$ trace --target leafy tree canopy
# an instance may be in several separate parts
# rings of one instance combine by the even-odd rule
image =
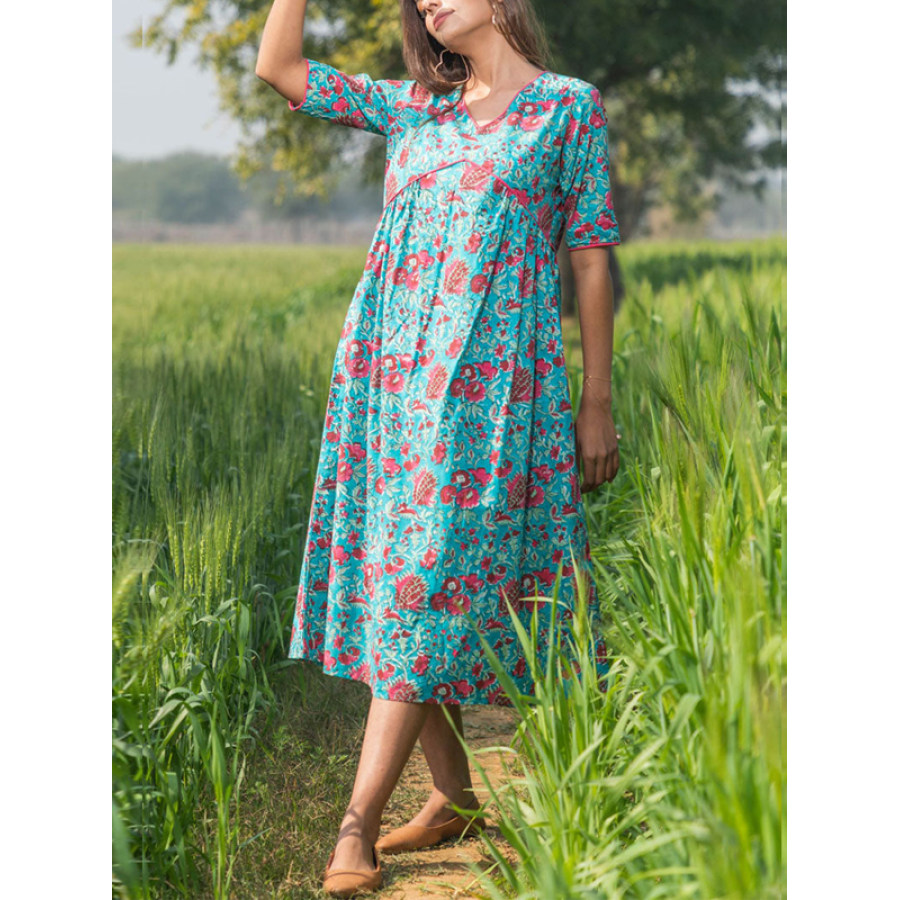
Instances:
[[[782,0],[533,0],[553,52],[549,67],[598,85],[609,113],[612,190],[623,238],[637,231],[645,211],[658,204],[670,204],[679,219],[691,219],[717,202],[711,180],[737,187],[762,169],[784,165],[786,151],[783,134],[787,10]],[[360,132],[289,112],[285,100],[254,75],[259,42],[270,4],[268,0],[168,0],[160,13],[132,35],[133,43],[165,52],[171,62],[188,47],[197,48],[199,64],[215,70],[222,107],[240,123],[243,133],[234,167],[243,178],[264,170],[280,173],[273,191],[276,201],[295,195],[328,194],[349,165],[376,181],[383,175],[384,142]],[[397,0],[309,0],[303,53],[351,73],[366,72],[376,78],[408,78],[402,61]],[[748,134],[761,124],[772,137],[763,143],[750,144]],[[761,191],[762,178],[749,183]]]

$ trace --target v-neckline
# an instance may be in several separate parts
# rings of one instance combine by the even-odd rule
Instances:
[[[533,85],[540,78],[550,70],[545,69],[540,72],[532,79],[518,90],[510,100],[506,107],[500,114],[489,121],[484,123],[480,123],[475,120],[467,104],[464,91],[461,89],[460,97],[458,104],[462,109],[477,132],[481,132],[491,127],[508,115],[513,105],[525,90]]]

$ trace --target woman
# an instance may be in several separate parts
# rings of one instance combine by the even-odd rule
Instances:
[[[366,74],[351,75],[301,54],[305,0],[275,0],[266,22],[256,72],[299,112],[387,137],[384,210],[347,315],[334,363],[289,655],[316,661],[329,673],[366,682],[373,694],[353,793],[325,874],[325,889],[339,897],[381,886],[380,854],[422,847],[485,825],[478,815],[458,816],[449,805],[478,810],[466,756],[448,719],[462,735],[461,704],[508,703],[477,639],[483,635],[522,691],[533,691],[509,612],[532,611],[537,597],[551,594],[557,581],[563,622],[570,620],[576,595],[574,567],[591,561],[581,494],[615,478],[619,462],[611,405],[613,310],[607,248],[620,240],[609,190],[605,112],[596,86],[547,70],[529,0],[401,0],[403,53],[412,80],[373,80]],[[560,332],[558,246],[564,238],[571,252],[580,313],[585,377],[583,399],[574,428]],[[381,814],[418,737],[434,778],[434,791],[410,824],[378,840]],[[542,642],[547,640],[545,603],[537,609]],[[608,670],[603,642],[598,640],[598,667]],[[591,609],[596,610],[596,588],[589,578]]]

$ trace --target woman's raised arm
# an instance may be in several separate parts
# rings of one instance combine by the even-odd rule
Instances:
[[[255,70],[255,74],[286,98],[299,104],[304,100],[307,81],[307,64],[302,53],[302,42],[306,4],[307,0],[274,0],[264,27]]]

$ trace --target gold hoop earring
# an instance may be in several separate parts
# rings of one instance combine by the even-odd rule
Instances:
[[[443,57],[449,48],[444,48],[441,52],[437,65],[432,66],[433,70],[438,77],[443,79],[454,85],[461,85],[467,83],[471,76],[466,56],[462,56],[463,63],[466,70],[466,75],[464,79],[460,81],[455,80],[441,73],[438,69],[444,65]]]

